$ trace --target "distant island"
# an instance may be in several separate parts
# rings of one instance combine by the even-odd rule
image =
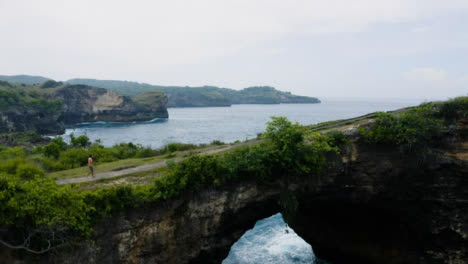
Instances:
[[[277,90],[273,87],[267,86],[261,86],[249,87],[239,91],[237,90],[212,86],[191,87],[185,86],[166,86],[154,85],[143,83],[113,80],[79,79],[72,79],[64,82],[70,84],[79,84],[108,89],[116,92],[123,96],[127,96],[132,98],[149,91],[162,91],[167,95],[168,99],[167,107],[194,107],[217,106],[230,106],[233,104],[270,104],[293,103],[308,103],[306,104],[320,103],[319,98],[294,95],[289,92],[285,92]],[[22,75],[10,76],[4,76],[0,75],[0,80],[7,81],[13,83],[40,84],[52,79],[46,77]]]

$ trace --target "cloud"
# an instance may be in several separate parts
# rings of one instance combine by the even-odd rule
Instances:
[[[132,80],[157,84],[194,85],[212,84],[235,88],[241,88],[258,83],[271,85],[288,90],[302,92],[315,87],[310,95],[320,92],[331,94],[391,94],[395,89],[376,90],[378,85],[395,80],[404,70],[418,62],[449,67],[446,62],[459,60],[457,65],[465,65],[467,41],[464,26],[468,12],[468,1],[464,0],[290,0],[170,0],[66,0],[26,0],[0,1],[0,30],[4,38],[0,43],[0,74],[26,74],[43,75],[60,80],[77,77]],[[415,68],[405,74],[405,81],[412,84],[421,80],[441,82],[450,77],[445,71],[434,68]],[[351,89],[349,84],[355,82],[355,88]],[[450,57],[454,49],[457,56]]]
[[[404,73],[405,78],[416,81],[440,82],[443,81],[447,80],[448,76],[448,74],[445,70],[441,69],[433,68],[414,68]]]

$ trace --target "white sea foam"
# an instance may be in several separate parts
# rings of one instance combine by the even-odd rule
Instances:
[[[232,246],[228,256],[222,263],[227,264],[290,264],[294,263],[309,264],[314,263],[315,257],[311,246],[308,244],[290,228],[286,226],[281,214],[278,213],[270,217],[257,222],[253,229],[249,230]]]

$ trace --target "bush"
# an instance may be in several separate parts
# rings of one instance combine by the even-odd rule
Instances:
[[[375,123],[368,129],[360,127],[359,131],[365,141],[372,144],[383,144],[400,146],[402,151],[409,152],[422,148],[437,144],[437,138],[440,134],[442,130],[442,122],[434,117],[434,112],[433,105],[429,104],[426,104],[403,113],[398,117],[388,113],[378,113],[375,119]]]
[[[202,156],[194,155],[175,165],[175,167],[171,170],[167,176],[155,179],[154,197],[157,199],[166,199],[178,194],[182,191],[187,189],[196,189],[201,186],[206,185],[211,185],[213,184],[218,185],[221,183],[221,179],[226,172],[216,157],[208,155]]]
[[[44,171],[41,169],[33,165],[27,164],[22,164],[20,165],[19,165],[16,171],[16,175],[21,179],[26,180],[30,180],[35,178],[36,177],[44,177],[45,175]]]
[[[182,151],[189,150],[197,148],[197,146],[193,144],[177,143],[169,143],[164,149],[163,148],[164,152],[168,152],[171,153],[177,151]]]
[[[221,145],[225,145],[225,143],[219,140],[214,140],[209,144],[214,145],[219,145],[217,146]]]
[[[101,189],[97,191],[83,193],[85,203],[93,209],[91,212],[91,217],[94,221],[114,215],[117,212],[130,207],[135,207],[149,201],[150,197],[149,187],[116,186],[111,188]]]
[[[53,139],[52,138],[51,143],[54,143],[58,145],[61,151],[66,150],[68,147],[67,143],[64,141],[62,137],[57,137]]]
[[[52,248],[67,242],[75,236],[86,236],[90,234],[92,230],[90,223],[89,212],[90,208],[83,201],[80,195],[69,187],[59,187],[50,179],[42,177],[34,177],[24,181],[20,181],[13,178],[0,175],[0,213],[0,226],[8,229],[8,238],[19,244],[30,234],[31,238],[25,246],[28,251],[42,252],[44,244]]]
[[[333,131],[327,135],[328,137],[327,141],[330,146],[335,146],[341,149],[345,146],[350,143],[350,139],[345,136],[341,131]]]
[[[440,115],[447,120],[451,121],[452,120],[460,118],[467,118],[468,116],[468,97],[459,97],[454,99],[453,99],[443,103],[442,104],[439,111]]]
[[[52,160],[48,158],[44,157],[40,157],[40,162],[45,170],[49,171],[58,171],[66,169],[70,168],[69,167],[64,165],[61,161],[57,160]]]
[[[53,80],[49,80],[45,82],[41,85],[41,87],[39,88],[45,89],[49,88],[53,88],[63,85],[63,83],[61,82],[57,82]]]
[[[9,159],[4,161],[1,163],[0,164],[0,172],[6,173],[7,174],[14,175],[17,173],[17,169],[20,165],[25,163],[27,161],[23,158],[12,158],[14,159]]]
[[[157,156],[159,153],[159,152],[148,147],[144,148],[141,148],[137,150],[135,157],[137,158],[141,158]]]
[[[86,150],[79,148],[75,149],[70,149],[62,153],[59,160],[63,164],[64,168],[74,168],[86,165],[87,163],[88,158],[88,154]]]
[[[86,148],[90,146],[91,144],[91,143],[89,139],[86,135],[82,135],[80,136],[75,138],[73,134],[71,134],[70,137],[72,146],[75,147],[79,147]]]
[[[54,142],[51,143],[43,147],[42,150],[45,156],[48,157],[52,157],[56,159],[58,159],[60,155],[61,149],[61,147],[57,144]]]
[[[126,159],[135,157],[136,154],[138,149],[138,146],[132,143],[122,143],[112,147],[113,155],[118,159]]]

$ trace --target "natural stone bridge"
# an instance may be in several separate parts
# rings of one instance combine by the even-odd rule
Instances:
[[[432,149],[425,153],[403,155],[397,149],[368,146],[354,142],[342,157],[331,159],[330,165],[320,178],[306,179],[290,179],[288,183],[278,181],[265,184],[246,182],[184,194],[179,197],[144,208],[132,209],[104,222],[97,227],[96,243],[86,245],[60,256],[54,256],[54,261],[62,263],[220,263],[227,255],[231,246],[247,230],[252,228],[257,220],[270,216],[281,210],[278,202],[280,194],[287,189],[293,190],[300,204],[294,220],[290,224],[301,237],[311,244],[317,256],[335,263],[353,262],[358,263],[465,263],[468,258],[468,161],[465,157],[467,142],[456,142],[457,148],[451,148],[452,153]]]
[[[318,257],[338,263],[466,263],[468,256],[468,143],[459,140],[454,142],[450,150],[434,150],[405,156],[396,149],[388,147],[374,147],[354,142],[341,157],[330,157],[330,164],[321,177],[301,178],[287,177],[288,182],[282,181],[267,183],[245,182],[193,192],[187,192],[178,197],[142,208],[131,209],[101,223],[96,229],[95,243],[89,243],[52,255],[40,257],[34,263],[220,263],[227,255],[232,244],[238,240],[246,230],[251,229],[256,221],[281,211],[278,201],[281,193],[288,189],[293,191],[299,203],[295,217],[289,223],[294,230],[311,245]]]

